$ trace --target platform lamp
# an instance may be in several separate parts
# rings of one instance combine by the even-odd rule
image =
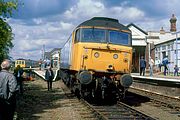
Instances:
[[[176,34],[176,64],[178,67],[178,33],[180,33],[180,31],[176,32],[171,33],[174,34],[172,35]]]
[[[58,70],[60,70],[60,49],[58,52]]]

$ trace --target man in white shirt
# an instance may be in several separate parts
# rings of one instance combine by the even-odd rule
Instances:
[[[153,69],[154,61],[151,57],[149,62],[150,68],[150,76],[153,76]]]

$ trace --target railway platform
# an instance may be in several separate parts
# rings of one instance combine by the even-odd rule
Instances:
[[[138,73],[131,73],[131,74],[133,78],[133,85],[130,87],[132,87],[144,90],[153,92],[159,94],[171,96],[176,98],[180,98],[180,76],[175,76],[167,75],[165,76],[162,74],[157,73],[152,76],[149,76],[148,72],[147,74],[146,72],[145,76],[140,76],[140,74]]]
[[[42,70],[36,69],[35,68],[34,73],[43,79],[45,79],[45,73],[46,69],[40,69]],[[54,68],[52,69],[54,73],[54,77],[53,81],[56,81],[54,80],[58,79],[58,69],[55,68],[54,70]]]

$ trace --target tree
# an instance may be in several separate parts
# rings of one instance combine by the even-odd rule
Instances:
[[[0,61],[1,63],[3,59],[7,59],[10,58],[9,55],[9,50],[13,47],[13,43],[12,42],[14,34],[12,32],[11,26],[7,23],[6,19],[12,16],[13,9],[14,10],[18,9],[17,8],[18,1],[16,0],[6,1],[8,0],[0,0]]]

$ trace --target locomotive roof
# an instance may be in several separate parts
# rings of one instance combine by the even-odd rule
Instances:
[[[115,28],[121,30],[126,30],[131,31],[128,29],[129,28],[119,23],[120,22],[116,19],[104,17],[93,17],[93,18],[82,23],[77,27],[86,26],[93,26],[104,27],[108,27]]]

